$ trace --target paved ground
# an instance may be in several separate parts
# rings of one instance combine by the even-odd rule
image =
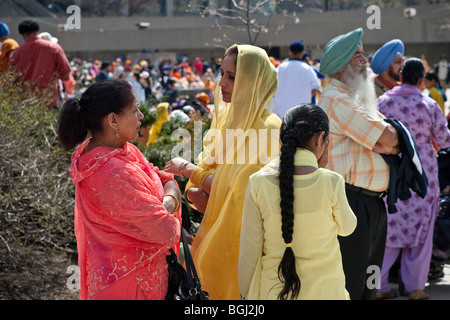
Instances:
[[[444,270],[445,276],[442,278],[435,280],[430,281],[427,285],[425,289],[426,292],[430,295],[430,299],[433,300],[450,300],[450,265],[446,264]]]
[[[429,281],[428,281],[424,290],[429,296],[429,300],[450,300],[450,265],[446,264],[444,268],[444,277]],[[392,289],[396,291],[398,295],[396,298],[388,300],[408,300],[408,296],[400,296],[398,293],[398,284],[394,283],[390,283]]]

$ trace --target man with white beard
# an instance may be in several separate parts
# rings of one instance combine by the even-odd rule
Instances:
[[[366,72],[368,61],[365,57],[361,40],[364,31],[360,28],[343,35],[337,36],[325,46],[321,61],[320,73],[330,76],[330,81],[325,87],[318,104],[327,114],[330,120],[330,135],[328,164],[327,168],[344,176],[348,201],[358,219],[356,230],[349,237],[339,237],[340,247],[346,281],[346,288],[352,300],[367,299],[374,299],[379,281],[379,276],[383,258],[386,238],[387,224],[386,208],[383,199],[389,180],[389,167],[380,154],[399,154],[398,135],[394,127],[383,120],[384,116],[377,111],[375,89]]]

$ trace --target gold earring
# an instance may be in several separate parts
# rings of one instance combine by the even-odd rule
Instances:
[[[118,127],[117,126],[115,133],[116,138],[120,138]]]

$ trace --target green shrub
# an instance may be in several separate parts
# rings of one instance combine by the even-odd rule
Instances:
[[[139,110],[143,113],[144,117],[144,118],[141,122],[141,127],[145,127],[150,126],[154,123],[155,123],[157,118],[157,114],[155,106],[156,106],[157,102],[156,98],[152,97],[152,98],[148,100],[144,103],[140,103],[139,108]]]
[[[38,94],[32,92],[26,84],[22,86],[14,82],[11,74],[7,73],[0,76],[0,133],[1,139],[0,166],[0,233],[4,241],[22,245],[35,244],[54,247],[73,247],[75,243],[73,227],[74,186],[68,172],[70,164],[70,155],[58,146],[56,134],[58,111],[47,109],[49,92]]]
[[[60,111],[47,109],[50,92],[40,94],[32,93],[26,84],[22,86],[14,82],[11,74],[6,73],[0,76],[0,147],[0,241],[25,246],[32,244],[45,247],[75,249],[76,243],[74,232],[74,210],[75,186],[69,174],[71,155],[59,146],[57,138],[57,121]],[[193,138],[193,122],[185,126],[181,121],[175,120],[164,124],[159,137],[154,144],[146,147],[140,147],[144,155],[149,161],[162,170],[171,157],[171,151],[178,142],[171,140],[172,131],[183,127],[190,131]],[[147,126],[155,123],[157,115],[154,107],[156,102],[152,100],[139,107],[144,114],[142,126]],[[201,117],[197,114],[193,120],[202,121],[202,133],[210,128],[210,120],[206,117]],[[191,220],[200,221],[202,216],[190,208]],[[176,177],[183,194],[187,178]],[[197,155],[192,155],[192,162]]]

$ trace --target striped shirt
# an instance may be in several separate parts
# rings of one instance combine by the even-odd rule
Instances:
[[[383,191],[387,189],[389,178],[389,167],[380,154],[371,151],[387,125],[383,120],[373,118],[369,115],[359,110],[355,104],[352,97],[345,84],[335,79],[331,79],[330,83],[325,87],[318,104],[328,115],[330,122],[330,140],[328,162],[327,168],[342,175],[347,183],[362,188],[373,191]]]

